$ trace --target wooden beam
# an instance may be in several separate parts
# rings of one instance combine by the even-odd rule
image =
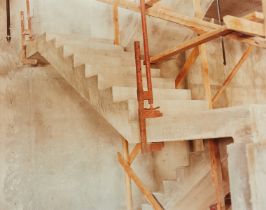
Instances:
[[[203,81],[204,83],[205,97],[208,102],[210,110],[211,109],[212,109],[211,93],[211,89],[209,73],[209,68],[207,56],[206,50],[206,46],[205,45],[201,45],[200,48],[200,52],[201,66]]]
[[[132,191],[131,180],[130,176],[126,173],[125,174],[125,181],[126,189],[127,205],[127,210],[133,210],[133,204]],[[123,139],[122,140],[123,152],[124,158],[127,163],[129,163],[130,159],[129,161],[129,153],[128,144],[127,140]]]
[[[27,18],[28,27],[29,39],[32,40],[32,18],[30,12],[30,0],[26,0],[26,4]]]
[[[202,19],[204,16],[203,12],[201,8],[201,0],[193,0],[194,12],[195,17]],[[193,141],[193,148],[195,152],[200,152],[204,151],[204,144],[203,139],[201,139]],[[208,60],[206,59],[208,58],[204,59],[204,54],[206,57],[206,53],[205,46],[204,44],[198,47],[201,63],[202,72],[206,70],[202,68],[204,67],[203,63]],[[207,82],[209,82],[209,75],[208,73],[208,80],[205,79],[207,79],[205,76],[204,79],[204,84]],[[204,85],[205,89],[207,87]],[[207,92],[206,89],[205,92]],[[208,65],[207,66],[208,68]],[[210,86],[209,87],[210,89]]]
[[[266,18],[265,20],[266,14],[266,0],[262,0],[262,7],[264,18],[263,24],[264,28],[264,38],[266,35]]]
[[[244,18],[240,18],[228,15],[223,18],[224,22],[228,29],[229,29],[240,32],[243,34],[259,36],[264,36],[264,25],[261,23],[256,22],[248,20]]]
[[[152,7],[156,4],[160,2],[160,0],[148,0],[145,4],[147,9]]]
[[[115,45],[119,45],[120,43],[120,33],[119,29],[120,31],[119,26],[119,15],[118,8],[119,0],[115,0],[113,6],[113,16],[114,32],[114,43]]]
[[[244,43],[250,45],[262,48],[266,48],[266,40],[264,38],[260,37],[251,37],[247,35],[242,36],[244,35],[242,35],[237,33],[238,32],[235,32],[231,33],[225,36],[226,39],[236,40],[236,41]]]
[[[151,57],[151,63],[157,63],[167,59],[180,53],[195,47],[224,35],[230,33],[230,32],[226,27],[222,27],[220,28],[203,34],[199,36],[189,40],[182,43],[176,47],[171,49],[166,50],[159,54]]]
[[[260,12],[256,11],[254,11],[250,13],[242,17],[251,21],[260,22],[262,23],[264,20],[264,14]]]
[[[125,161],[120,153],[118,153],[118,160],[120,164],[123,168],[124,170],[128,175],[134,182],[136,185],[144,195],[147,200],[152,206],[155,210],[163,210],[163,209],[156,199],[155,199],[153,195],[143,183],[130,166],[127,162],[128,161]]]
[[[220,28],[220,26],[216,24],[205,21],[198,18],[186,16],[178,13],[177,12],[167,8],[161,7],[160,8],[156,7],[157,8],[150,8],[150,9],[146,11],[146,14],[150,16],[171,22],[179,24],[192,29],[192,30],[204,32]],[[140,10],[139,5],[133,2],[126,0],[119,0],[119,6],[122,8],[130,10],[136,12],[140,12]],[[114,0],[96,0],[98,1],[112,5],[114,2]]]
[[[222,166],[220,156],[219,145],[219,141],[211,140],[208,141],[209,150],[211,165],[211,171],[213,182],[215,186],[216,195],[217,199],[217,210],[225,210],[225,206],[224,197],[225,196],[223,188],[223,187]]]
[[[213,104],[218,100],[221,95],[231,82],[237,73],[244,62],[245,62],[252,51],[254,47],[253,46],[249,46],[245,51],[240,59],[236,65],[232,70],[226,79],[223,83],[221,88],[220,88],[212,99],[212,104]]]
[[[179,88],[180,87],[182,82],[188,73],[191,68],[191,67],[195,62],[197,58],[199,55],[199,51],[198,47],[195,47],[190,54],[185,63],[180,71],[180,72],[176,78],[175,83],[176,88]]]
[[[131,165],[137,156],[141,151],[141,144],[139,143],[140,144],[136,144],[136,145],[132,151],[131,152],[129,156],[129,165]]]

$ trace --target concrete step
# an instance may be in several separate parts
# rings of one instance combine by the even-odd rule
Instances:
[[[167,199],[163,193],[157,192],[155,192],[151,194],[153,194],[153,195],[156,199],[161,205],[163,208],[166,204],[166,199]]]
[[[56,47],[60,47],[64,45],[65,45],[73,49],[79,48],[82,46],[86,48],[96,49],[100,49],[109,50],[115,52],[122,52],[124,51],[123,47],[115,45],[114,45],[112,40],[101,39],[97,38],[93,38],[86,35],[72,34],[68,35],[62,34],[54,34],[48,33],[47,35],[46,33],[47,41],[53,40],[51,39],[56,39]]]
[[[135,61],[134,56],[132,56],[129,54],[124,53],[121,55],[114,55],[116,54],[105,52],[107,53],[98,53],[93,51],[90,53],[77,53],[73,54],[74,56],[74,67],[78,66],[82,64],[90,63],[91,65],[95,64],[108,65],[111,67],[112,66],[135,66]]]
[[[130,66],[126,65],[124,66],[120,65],[114,66],[116,65],[110,66],[111,65],[97,64],[93,65],[93,64],[88,63],[86,64],[85,65],[85,69],[86,77],[94,76],[95,75],[99,73],[106,76],[107,77],[112,76],[112,74],[120,74],[126,77],[127,76],[134,76],[136,81],[136,67],[134,66]],[[154,77],[160,77],[160,69],[152,68],[151,71],[151,76]],[[142,71],[142,75],[145,76],[145,71]]]
[[[154,103],[154,107],[159,106],[160,108],[159,110],[162,112],[164,117],[170,117],[177,116],[183,113],[188,113],[192,114],[203,110],[208,110],[208,105],[207,101],[199,100],[167,100],[163,99],[165,100],[155,100]],[[136,100],[128,100],[129,114],[129,119],[132,120],[138,120],[138,101]],[[145,103],[145,108],[149,108],[148,102],[146,100]]]
[[[186,89],[162,89],[154,88],[153,91],[154,99],[157,100],[161,100],[165,99],[170,100],[190,100],[191,98],[191,91]],[[134,87],[128,87],[114,86],[112,87],[113,93],[113,100],[116,102],[123,101],[131,99],[137,99],[137,89]]]
[[[118,49],[120,50],[117,50],[116,45],[114,48],[113,45],[103,45],[103,43],[91,42],[86,43],[82,42],[76,42],[70,41],[63,44],[62,42],[58,41],[56,41],[56,47],[63,47],[64,51],[64,55],[67,56],[71,54],[75,54],[79,55],[80,54],[89,54],[93,53],[106,55],[104,54],[111,54],[111,56],[118,56],[123,57],[123,56],[135,58],[135,56],[134,52],[129,51],[125,51],[119,48]]]
[[[246,131],[247,128],[252,129],[249,120],[251,119],[252,113],[249,106],[244,107],[232,107],[228,108],[205,111],[196,112],[192,114],[188,113],[183,113],[178,116],[173,117],[171,116],[164,116],[159,118],[147,119],[147,138],[149,142],[174,141],[190,140],[216,138],[230,137],[241,138],[240,134]],[[136,131],[136,134],[139,128],[137,121],[131,123],[132,127],[132,144],[134,140],[139,135],[133,136]]]
[[[170,206],[166,205],[165,209],[170,210],[182,209],[191,210],[205,209],[207,210],[211,204],[215,203],[215,191],[213,186],[212,185],[212,180],[210,175],[207,175],[200,180],[200,182],[189,191],[185,197],[184,197],[174,205]]]
[[[169,203],[179,200],[177,199],[181,199],[186,196],[188,192],[194,188],[205,176],[209,174],[210,170],[210,163],[206,153],[199,154],[195,154],[191,153],[190,156],[190,163],[188,167],[183,167],[179,169],[177,169],[178,179],[174,182],[170,180],[170,181],[165,180],[163,183],[165,197],[169,197],[168,203],[171,204]]]
[[[126,77],[122,74],[116,74],[115,73],[107,75],[103,74],[99,74],[99,89],[105,89],[114,86],[134,87],[136,87],[136,77],[134,76],[130,76],[130,75]],[[175,84],[174,79],[160,78],[152,78],[153,87],[155,88],[170,89],[175,89]],[[144,88],[148,87],[147,86],[145,82],[144,83]],[[145,79],[146,80],[145,76],[143,79],[144,80]]]
[[[141,209],[144,210],[154,210],[152,206],[148,204],[142,204]]]

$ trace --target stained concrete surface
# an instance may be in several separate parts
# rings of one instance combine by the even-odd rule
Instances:
[[[16,72],[10,72],[8,77],[0,77],[0,109],[1,113],[0,130],[0,152],[1,156],[0,167],[0,209],[15,209],[36,210],[59,209],[72,210],[81,209],[88,210],[125,209],[124,175],[116,159],[116,152],[120,150],[120,136],[69,86],[62,78],[55,74],[51,68],[21,68]],[[153,176],[151,156],[146,155],[137,160],[135,167],[145,182],[152,189],[156,188]],[[134,188],[135,205],[139,205],[143,200],[138,191]]]

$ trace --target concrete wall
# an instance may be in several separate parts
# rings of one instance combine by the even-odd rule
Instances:
[[[35,210],[58,209],[74,210],[79,209],[92,209],[96,210],[115,209],[125,209],[124,178],[122,171],[116,160],[116,152],[120,150],[120,135],[113,129],[59,76],[54,73],[53,69],[47,67],[43,68],[20,68],[0,78],[0,108],[1,112],[0,131],[0,209],[31,209]],[[150,155],[138,158],[135,166],[141,177],[151,189],[155,189],[153,178],[153,162]],[[135,188],[135,202],[136,206],[143,202],[142,198]]]
[[[222,95],[219,101],[218,100],[214,107],[238,106],[246,104],[263,104],[266,102],[265,81],[266,74],[264,70],[266,65],[265,61],[263,59],[266,54],[266,49],[254,48],[252,52],[232,81],[230,85]],[[235,65],[236,65],[248,45],[231,40],[225,39],[225,49],[227,61],[227,65],[223,66],[223,61],[221,43],[219,40],[213,41],[207,44],[207,48],[209,67],[209,71],[211,80],[213,95],[216,93],[217,89],[221,87],[222,84]],[[188,87],[192,89],[194,98],[204,98],[204,93],[203,84],[200,66],[200,60],[199,58],[192,68],[187,80],[188,82]]]

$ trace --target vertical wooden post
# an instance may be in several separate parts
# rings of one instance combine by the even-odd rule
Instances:
[[[115,45],[119,45],[120,43],[120,33],[119,29],[120,31],[119,22],[119,13],[118,8],[119,0],[114,0],[113,9],[113,16],[114,32],[114,43]]]
[[[25,26],[25,16],[23,11],[20,11],[20,19],[21,23],[20,21],[21,29],[21,59],[22,61],[26,59],[26,50],[25,52],[26,48],[25,50],[26,42]]]
[[[126,173],[125,174],[125,182],[126,188],[127,204],[127,210],[133,210],[133,206],[132,191],[131,180],[130,176]],[[123,153],[124,159],[130,166],[130,160],[129,153],[128,142],[124,139],[122,139]]]
[[[262,6],[264,17],[264,34],[266,38],[266,0],[262,0]]]
[[[211,172],[216,194],[217,206],[217,210],[225,210],[224,194],[223,187],[222,167],[220,157],[219,144],[220,143],[213,140],[208,140],[209,152],[209,154],[211,162]],[[208,102],[210,110],[211,109],[213,108],[212,104],[211,83],[210,85],[209,69],[207,55],[206,50],[206,46],[207,45],[203,44],[199,47],[201,62],[202,73],[204,84],[205,96]],[[200,0],[193,0],[194,5],[195,9],[195,15],[199,17],[199,18],[203,18],[203,13],[201,9],[200,2]]]
[[[32,20],[30,12],[30,0],[26,0],[27,17],[28,31],[29,39],[32,40],[32,23],[31,19]]]
[[[210,88],[208,77],[209,77],[208,70],[208,65],[206,57],[206,52],[205,45],[202,45],[198,47],[200,59],[201,61],[201,66],[204,83],[205,94],[205,96],[207,91],[208,93],[208,84]],[[195,17],[201,18],[201,19],[203,18],[203,14],[200,3],[202,2],[199,0],[193,0],[194,12]],[[192,142],[193,150],[193,151],[198,152],[204,151],[204,143],[202,139],[200,139]],[[207,67],[206,65],[207,62]]]
[[[209,140],[208,143],[209,147],[209,151],[211,163],[211,172],[213,181],[215,188],[217,204],[217,210],[225,210],[225,206],[224,197],[225,197],[223,187],[222,167],[222,166],[220,158],[219,143],[220,142],[213,140]]]

